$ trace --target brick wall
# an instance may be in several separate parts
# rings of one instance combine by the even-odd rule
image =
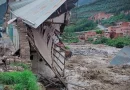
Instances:
[[[25,24],[21,21],[23,20],[18,19],[17,22],[17,28],[19,33],[20,43],[20,56],[22,59],[29,60],[30,58],[30,48],[29,43],[27,39],[27,35],[26,28]]]

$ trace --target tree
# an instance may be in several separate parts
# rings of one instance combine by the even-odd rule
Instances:
[[[100,30],[96,30],[96,34],[102,34],[102,31]]]
[[[124,46],[124,42],[117,42],[115,46],[117,47],[115,48],[123,48]]]

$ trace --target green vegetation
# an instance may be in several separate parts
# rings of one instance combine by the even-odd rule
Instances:
[[[115,47],[119,48],[123,48],[125,46],[130,45],[130,37],[119,37],[114,39],[110,39],[103,37],[101,37],[99,38],[95,41],[92,43],[97,44],[104,44]]]
[[[93,16],[95,13],[103,11],[103,12],[112,13],[116,13],[114,14],[119,13],[122,11],[126,11],[130,10],[130,0],[97,0],[97,1],[88,5],[83,5],[85,6],[78,7],[72,10],[73,14],[76,12],[77,12],[78,16],[78,18],[81,18]]]
[[[88,38],[88,42],[91,43],[93,42],[93,38]]]
[[[26,64],[22,63],[11,63],[11,66],[21,66],[23,69],[28,70],[29,68],[30,67]]]
[[[110,38],[107,42],[107,45],[112,46],[114,46],[118,48],[121,48],[125,46],[130,45],[130,37],[119,37],[111,40]]]
[[[95,22],[85,19],[81,19],[76,22],[75,23],[75,24],[67,26],[65,29],[64,33],[62,37],[62,39],[64,42],[71,43],[77,43],[79,41],[77,35],[76,36],[75,32],[87,31],[95,29],[97,25],[96,24]]]
[[[69,50],[71,48],[67,46],[64,46],[66,47],[64,48]]]
[[[33,73],[29,70],[29,65],[22,63],[12,63],[9,65],[14,66],[19,66],[23,68],[25,70],[20,72],[21,71],[6,72],[4,72],[0,73],[0,84],[3,85],[8,85],[4,88],[9,88],[6,90],[39,90],[37,83],[37,79]]]
[[[68,43],[75,43],[79,42],[77,35],[73,32],[65,32],[62,36],[62,41]],[[68,48],[67,46],[66,48]]]
[[[101,37],[99,38],[92,43],[94,44],[106,44],[108,40],[106,37]]]
[[[92,3],[93,2],[97,0],[79,0],[78,3],[79,5],[83,5]]]
[[[77,43],[79,41],[77,35],[76,36],[75,32],[84,31],[92,30],[92,29],[96,28],[96,23],[95,23],[92,21],[90,21],[86,19],[82,20],[84,19],[81,19],[76,22],[74,23],[76,24],[70,25],[66,27],[65,28],[64,34],[62,35],[62,39],[64,42],[71,43]]]
[[[22,72],[6,72],[0,73],[0,84],[9,85],[10,85],[10,89],[11,88],[14,90],[38,90],[37,80],[33,73],[31,72],[32,71],[26,70]]]
[[[102,34],[102,30],[96,30],[96,34]]]
[[[74,32],[87,31],[95,29],[97,25],[96,23],[90,20],[85,19],[81,19],[76,22],[74,22],[74,25],[69,25],[69,26],[65,28],[65,32]]]
[[[130,14],[127,15],[123,14],[119,14],[115,16],[112,16],[111,18],[104,20],[101,21],[102,25],[108,26],[115,25],[117,23],[115,22],[124,21],[130,21]]]

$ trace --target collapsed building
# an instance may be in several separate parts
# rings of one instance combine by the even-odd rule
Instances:
[[[9,4],[6,16],[6,24],[7,30],[6,30],[14,44],[17,53],[19,50],[20,57],[26,60],[30,60],[31,58],[32,64],[32,71],[36,74],[41,76],[45,78],[52,78],[57,77],[65,87],[65,82],[63,79],[64,76],[65,62],[67,56],[67,52],[63,43],[60,38],[60,36],[63,32],[65,27],[69,22],[71,13],[70,12],[71,9],[75,7],[75,3],[79,0],[8,0],[8,4]]]

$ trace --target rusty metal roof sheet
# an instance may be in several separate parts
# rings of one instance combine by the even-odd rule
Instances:
[[[35,28],[36,28],[41,24],[59,8],[66,0],[34,0],[34,1],[14,11],[12,11],[13,14],[17,17],[18,17],[22,18],[25,23]]]
[[[123,48],[117,55],[110,63],[112,65],[120,65],[130,63],[130,46],[127,46]]]

